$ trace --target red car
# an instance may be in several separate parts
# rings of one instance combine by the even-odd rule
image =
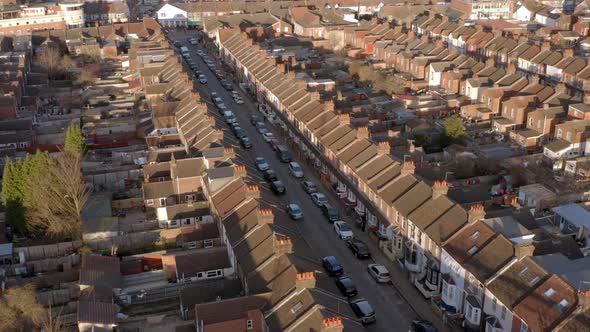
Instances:
[[[280,145],[279,141],[276,139],[274,138],[270,140],[269,143],[273,151],[276,151],[278,146]]]

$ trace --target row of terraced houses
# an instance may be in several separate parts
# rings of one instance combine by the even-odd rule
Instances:
[[[446,315],[463,317],[466,329],[477,331],[579,331],[587,328],[589,316],[585,304],[589,295],[586,286],[570,284],[565,276],[546,267],[538,260],[541,249],[529,241],[533,235],[520,230],[518,237],[507,230],[508,226],[495,224],[480,204],[464,207],[447,197],[448,185],[445,181],[428,183],[415,174],[415,164],[411,161],[395,160],[390,154],[389,143],[371,141],[366,127],[353,128],[348,114],[339,114],[331,100],[322,100],[320,93],[307,91],[305,83],[295,80],[293,71],[287,71],[279,58],[274,57],[245,33],[232,29],[218,30],[216,37],[222,59],[235,70],[236,77],[255,91],[259,100],[272,106],[286,123],[304,155],[321,170],[324,180],[334,186],[344,202],[352,207],[358,218],[365,221],[375,235],[383,251],[390,259],[399,261],[407,272],[410,280],[425,297],[436,299],[439,307]],[[503,86],[492,85],[489,90],[509,91],[527,88],[540,94],[544,88],[538,82],[530,81],[514,66],[505,69],[498,65],[505,59],[499,50],[506,51],[505,68],[509,65],[507,58],[520,42],[515,39],[513,47],[485,49],[486,45],[511,43],[512,39],[501,34],[446,21],[441,17],[417,17],[411,31],[379,25],[360,31],[354,28],[344,28],[343,38],[350,41],[349,45],[367,50],[376,58],[401,71],[417,73],[419,83],[433,88],[454,87],[448,80],[459,79],[457,88],[464,86],[461,78],[473,77],[476,70],[501,81]],[[482,49],[473,49],[473,54],[489,54],[490,61],[478,61],[476,57],[467,54],[470,36],[487,37]],[[574,87],[560,86],[545,92],[552,99],[566,94],[565,89]],[[570,260],[557,250],[547,249],[550,254]],[[432,30],[447,37],[428,37]],[[444,31],[434,30],[441,25],[453,25]],[[424,27],[424,22],[431,22],[432,29]],[[543,50],[552,54],[562,52]],[[465,107],[476,103],[468,102]]]

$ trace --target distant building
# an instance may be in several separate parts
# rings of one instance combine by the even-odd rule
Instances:
[[[503,0],[451,0],[451,7],[462,12],[466,13],[466,18],[471,20],[486,19],[499,19],[510,18],[513,11],[512,6],[513,6],[512,2]]]
[[[19,35],[41,30],[52,30],[83,27],[85,22],[84,11],[84,3],[77,1],[67,1],[55,3],[18,5],[5,5],[0,8],[0,34],[14,34]]]

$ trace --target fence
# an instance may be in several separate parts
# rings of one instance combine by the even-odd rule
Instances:
[[[40,304],[44,305],[46,307],[66,304],[78,298],[79,296],[79,289],[71,288],[69,289],[60,289],[37,293],[37,298]]]
[[[24,254],[25,261],[31,261],[49,258],[61,257],[69,255],[73,253],[83,245],[81,241],[74,241],[72,242],[66,242],[48,245],[35,246],[23,247],[18,247],[14,249],[14,252],[19,254],[22,258]]]
[[[133,233],[102,239],[93,239],[86,242],[87,245],[93,249],[99,251],[106,250],[110,250],[113,246],[117,246],[120,250],[122,249],[147,247],[155,244],[158,240],[160,236],[160,230],[156,230],[154,231]]]
[[[112,203],[112,208],[115,209],[125,209],[140,208],[143,206],[143,202],[142,198],[138,197],[136,198],[121,199],[113,200]]]

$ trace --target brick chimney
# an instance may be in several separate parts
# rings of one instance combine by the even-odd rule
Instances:
[[[277,58],[275,57],[270,57],[266,59],[269,64],[273,66],[276,66],[277,64]]]
[[[213,116],[207,116],[207,120],[209,121],[210,125],[211,126],[215,125],[215,117]]]
[[[421,38],[422,43],[424,43],[425,44],[430,42],[429,36],[427,35],[423,35]]]
[[[296,289],[298,290],[302,290],[308,288],[315,288],[316,284],[316,280],[314,272],[305,272],[303,273],[298,273],[296,276]]]
[[[257,185],[248,185],[247,188],[246,196],[247,198],[258,199],[260,198],[260,193],[259,186]]]
[[[515,256],[519,259],[529,256],[533,256],[535,249],[534,245],[531,243],[518,243],[520,244],[515,244],[514,248],[515,252]]]
[[[286,71],[286,65],[283,63],[279,63],[281,64],[277,64],[277,70],[282,73],[285,73]]]
[[[551,50],[551,42],[547,41],[546,41],[542,43],[540,49],[542,50],[540,51]]]
[[[512,64],[508,65],[507,69],[507,73],[511,74],[515,74],[516,72],[516,68],[515,64],[511,63]]]
[[[379,142],[379,143],[377,147],[377,152],[380,154],[389,154],[390,152],[390,146],[389,142]]]
[[[487,67],[495,67],[495,59],[490,57],[490,58],[487,59],[485,63]]]
[[[359,139],[368,139],[369,137],[369,132],[368,127],[364,126],[365,127],[360,127],[356,129],[356,137]]]
[[[572,48],[566,48],[563,52],[564,57],[573,57],[574,55],[574,49]]]
[[[274,251],[276,255],[288,254],[293,252],[293,247],[291,239],[288,237],[277,238],[275,235],[275,246]]]
[[[485,213],[484,206],[481,204],[473,204],[468,212],[468,222],[471,223],[478,222],[476,221],[483,220],[485,217]]]
[[[336,316],[334,317],[329,317],[324,319],[323,322],[323,326],[321,332],[342,332],[343,330],[343,325],[342,320],[340,317]]]
[[[348,114],[339,114],[339,121],[340,125],[350,125],[350,115]]]
[[[258,222],[260,223],[273,224],[274,222],[274,215],[272,210],[270,209],[259,209],[258,214]]]
[[[415,170],[415,163],[412,161],[406,161],[404,163],[400,173],[403,175],[414,174]]]
[[[444,45],[443,41],[441,40],[443,39],[438,39],[435,44],[435,48],[442,48]]]
[[[295,77],[295,73],[294,71],[290,71],[286,73],[287,78],[292,79],[296,78]]]
[[[327,111],[333,111],[335,110],[335,106],[334,101],[330,100],[327,100],[323,102],[324,110]]]
[[[435,199],[443,195],[447,195],[448,191],[448,185],[447,181],[435,181],[433,186],[432,189],[432,195],[433,199]]]
[[[314,91],[310,93],[310,96],[312,100],[314,100],[319,101],[320,99],[320,93],[318,91]],[[306,83],[305,83],[306,85],[308,84]]]
[[[200,102],[199,105],[202,109],[207,110],[208,108],[208,104],[204,102]]]
[[[234,168],[234,174],[236,178],[243,178],[247,177],[247,171],[245,166],[243,165],[235,165]],[[233,151],[233,148],[225,148],[226,150],[224,151],[227,151],[227,149],[232,149]]]
[[[224,150],[224,158],[228,159],[232,159],[235,158],[236,154],[235,153],[235,149],[232,147],[225,147]]]
[[[590,104],[590,94],[585,94],[583,99],[583,103],[586,104]]]
[[[540,76],[536,74],[535,75],[531,75],[529,78],[529,84],[538,84],[540,81]]]
[[[195,90],[191,91],[191,97],[192,97],[194,101],[199,101],[200,99],[200,95],[198,91],[193,91]]]
[[[556,85],[555,90],[556,93],[567,93],[567,88],[565,84],[566,83],[561,82]]]
[[[219,129],[215,131],[215,136],[217,141],[219,141],[223,140],[224,134],[223,130]]]

